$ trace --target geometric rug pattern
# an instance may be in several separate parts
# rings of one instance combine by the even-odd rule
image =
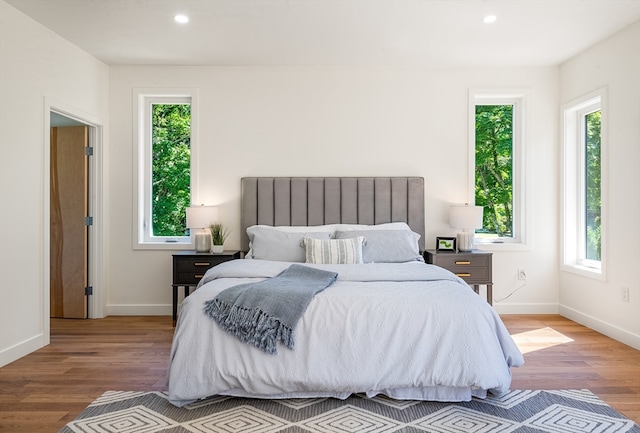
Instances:
[[[370,433],[545,433],[640,433],[640,426],[617,412],[588,390],[515,390],[501,397],[491,397],[459,403],[449,403],[393,400],[383,396],[372,398],[355,394],[345,400],[328,398],[308,399],[268,400],[215,396],[178,408],[170,404],[165,393],[108,391],[86,408],[76,419],[65,426],[59,433],[275,433],[343,433],[347,432]]]

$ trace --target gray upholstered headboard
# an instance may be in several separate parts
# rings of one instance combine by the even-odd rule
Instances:
[[[420,234],[419,247],[422,252],[425,246],[425,220],[424,179],[420,177],[247,177],[241,179],[241,249],[246,252],[249,248],[249,240],[245,230],[248,226],[259,224],[277,226],[310,226],[339,223],[352,224],[378,224],[392,222],[406,222],[414,232]]]

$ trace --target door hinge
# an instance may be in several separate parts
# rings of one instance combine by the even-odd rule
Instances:
[[[89,146],[88,146],[84,148],[86,150],[84,151],[86,156],[93,156],[94,152],[94,148]]]
[[[93,295],[93,288],[92,286],[89,286],[85,287],[85,294],[86,296],[90,296]]]
[[[84,224],[87,226],[92,226],[93,224],[93,217],[91,216],[87,216],[86,218],[85,216]]]

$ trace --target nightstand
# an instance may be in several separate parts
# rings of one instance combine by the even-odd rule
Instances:
[[[233,250],[220,253],[216,253],[189,251],[181,251],[173,254],[173,281],[172,285],[173,291],[173,326],[176,326],[177,317],[178,287],[184,286],[184,297],[189,295],[191,287],[195,287],[208,269],[221,263],[235,259],[241,259],[240,250]]]
[[[458,276],[471,286],[476,293],[479,293],[479,285],[486,285],[487,289],[487,301],[492,305],[492,253],[476,250],[468,252],[447,252],[432,250],[425,250],[425,262],[445,268]]]

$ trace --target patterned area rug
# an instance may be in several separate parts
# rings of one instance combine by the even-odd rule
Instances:
[[[582,432],[599,433],[640,432],[640,427],[614,410],[587,390],[535,391],[511,391],[503,397],[454,404],[412,401],[397,401],[382,397],[370,399],[354,395],[346,400],[324,399],[260,400],[215,396],[179,409],[168,402],[166,394],[158,392],[128,392],[110,391],[105,393],[81,413],[78,418],[63,428],[59,433],[83,432],[100,433],[115,432],[122,433],[185,432],[208,433],[264,433],[281,432],[292,433],[315,432],[322,433],[345,432],[387,433],[392,432],[412,433],[423,432],[446,433],[539,433],[544,432],[565,433]]]

